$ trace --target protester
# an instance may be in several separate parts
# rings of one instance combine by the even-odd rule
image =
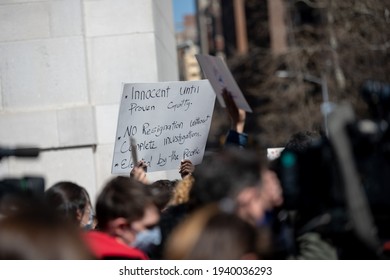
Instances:
[[[25,204],[17,211],[0,219],[0,259],[7,260],[60,260],[64,259],[71,260],[94,259],[93,255],[82,239],[81,234],[77,226],[68,219],[63,219],[49,208],[40,200],[30,200],[31,204]]]
[[[162,212],[167,208],[169,203],[173,197],[176,185],[179,182],[176,180],[158,180],[149,185],[145,185],[145,186],[148,190],[152,196],[155,203],[160,212]]]
[[[157,224],[159,220],[159,212],[152,199],[143,185],[134,179],[119,176],[109,181],[105,186],[98,197],[96,205],[96,213],[99,224],[99,231],[93,231],[86,233],[86,241],[98,259],[148,259],[147,254],[150,246],[159,244],[161,240],[161,234]]]
[[[159,223],[159,227],[161,231],[161,243],[153,247],[149,252],[149,257],[153,259],[162,259],[162,253],[166,239],[170,234],[172,230],[183,218],[187,211],[187,205],[181,203],[188,200],[188,195],[191,184],[192,186],[193,178],[192,173],[194,172],[195,168],[191,161],[187,159],[181,161],[179,170],[182,180],[178,181],[163,180],[159,180],[149,185],[149,181],[147,177],[146,168],[146,163],[143,161],[139,161],[130,173],[130,177],[145,184],[145,187],[153,197],[155,203],[161,212],[161,218]]]
[[[89,230],[94,228],[94,213],[89,195],[86,189],[74,183],[66,181],[62,181],[55,184],[51,187],[45,192],[45,198],[48,205],[63,217],[69,220],[78,225],[85,230]]]

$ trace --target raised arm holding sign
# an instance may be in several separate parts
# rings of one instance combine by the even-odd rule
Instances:
[[[212,117],[215,99],[215,95],[207,79],[199,81],[177,82],[145,83],[124,84],[120,107],[112,167],[112,174],[128,174],[134,166],[130,137],[135,138],[138,160],[142,160],[147,164],[148,172],[178,169],[183,159],[189,159],[195,165],[201,163],[203,157]]]

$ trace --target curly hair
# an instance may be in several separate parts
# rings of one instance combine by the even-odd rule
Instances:
[[[177,183],[175,188],[173,192],[173,196],[168,204],[169,205],[175,205],[182,204],[188,202],[189,198],[189,194],[193,184],[194,184],[194,178],[191,176],[187,176],[182,180]]]

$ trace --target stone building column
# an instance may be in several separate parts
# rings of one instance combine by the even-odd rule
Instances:
[[[33,174],[45,177],[47,187],[60,180],[73,181],[87,188],[93,200],[101,187],[110,177],[111,165],[120,99],[123,82],[150,82],[178,80],[177,60],[171,0],[1,0],[0,8],[0,147],[14,147],[19,145],[35,146],[46,150],[36,159],[25,159],[15,158],[3,159],[0,163],[0,178]]]

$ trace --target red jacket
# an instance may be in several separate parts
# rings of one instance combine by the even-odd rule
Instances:
[[[105,233],[97,231],[90,231],[85,234],[85,240],[88,246],[98,259],[130,259],[147,260],[148,258],[143,252],[135,248],[133,248],[119,242],[113,237]]]

